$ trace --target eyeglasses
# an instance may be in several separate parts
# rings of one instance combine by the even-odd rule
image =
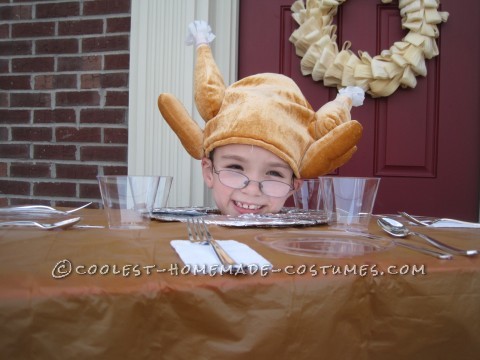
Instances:
[[[218,175],[219,181],[224,185],[231,188],[236,189],[242,189],[248,186],[252,182],[258,182],[260,191],[265,195],[273,197],[283,197],[287,195],[293,189],[293,185],[279,181],[273,180],[267,180],[259,181],[251,180],[245,175],[241,173],[235,171],[229,170],[221,170],[217,171],[212,162],[213,172]]]

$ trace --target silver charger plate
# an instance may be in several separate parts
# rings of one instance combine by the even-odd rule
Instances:
[[[220,214],[219,209],[204,207],[171,207],[167,208],[162,208],[154,209],[150,218],[154,220],[162,221],[167,222],[177,222],[175,221],[185,222],[187,218],[192,217],[200,216],[204,217],[211,214]]]
[[[153,220],[164,221],[175,221],[186,222],[188,217],[197,216],[202,216],[207,224],[231,227],[278,227],[313,226],[328,223],[328,217],[322,212],[305,211],[291,208],[284,208],[281,212],[274,214],[246,214],[238,216],[221,215],[217,209],[205,208],[168,208],[155,210],[151,217]]]
[[[369,237],[360,233],[351,233],[344,231],[326,230],[328,231],[308,231],[286,231],[269,233],[256,236],[255,240],[278,251],[290,254],[303,256],[331,258],[349,258],[387,250],[395,246],[394,240],[377,236],[374,238]]]

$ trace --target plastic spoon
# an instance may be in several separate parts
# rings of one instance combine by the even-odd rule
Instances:
[[[456,255],[470,256],[474,256],[478,254],[478,250],[465,250],[459,249],[443,243],[424,234],[419,233],[411,231],[403,224],[393,219],[386,217],[382,217],[377,220],[380,227],[386,232],[391,235],[395,237],[404,238],[410,235],[414,235],[420,237],[425,240],[432,245],[449,253]]]
[[[42,223],[34,221],[16,221],[0,222],[0,226],[33,226],[38,227],[45,230],[64,229],[73,226],[81,220],[80,216],[75,218],[71,218],[57,222],[53,223]]]

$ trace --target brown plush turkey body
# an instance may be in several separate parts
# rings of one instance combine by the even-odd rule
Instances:
[[[294,81],[284,75],[269,73],[253,75],[240,80],[226,87],[207,43],[197,47],[197,57],[195,69],[195,100],[198,111],[205,121],[205,126],[202,130],[188,113],[182,104],[171,94],[161,94],[158,99],[158,106],[163,116],[190,155],[196,159],[206,156],[216,147],[231,144],[245,144],[258,146],[270,151],[288,163],[298,178],[312,178],[326,174],[348,161],[356,150],[356,145],[362,136],[362,126],[356,121],[350,119],[351,99],[347,96],[340,96],[323,106],[316,112],[312,108]]]

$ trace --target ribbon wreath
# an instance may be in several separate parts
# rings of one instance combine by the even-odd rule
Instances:
[[[351,43],[347,40],[339,51],[336,41],[336,25],[332,24],[338,9],[347,0],[306,0],[306,6],[303,0],[296,0],[291,8],[293,18],[300,25],[291,35],[289,40],[295,45],[297,55],[301,57],[301,71],[303,75],[311,75],[314,81],[323,81],[325,86],[334,86],[341,88],[348,86],[360,86],[373,97],[386,97],[395,92],[399,86],[413,88],[417,85],[416,75],[426,76],[427,71],[424,59],[431,59],[439,54],[436,40],[439,36],[438,24],[447,21],[449,13],[438,11],[440,0],[399,0],[399,7],[402,20],[402,28],[409,29],[408,34],[400,41],[394,43],[388,50],[384,50],[372,58],[366,51],[359,51],[358,56],[350,50]],[[391,3],[393,0],[382,0],[382,3]]]

